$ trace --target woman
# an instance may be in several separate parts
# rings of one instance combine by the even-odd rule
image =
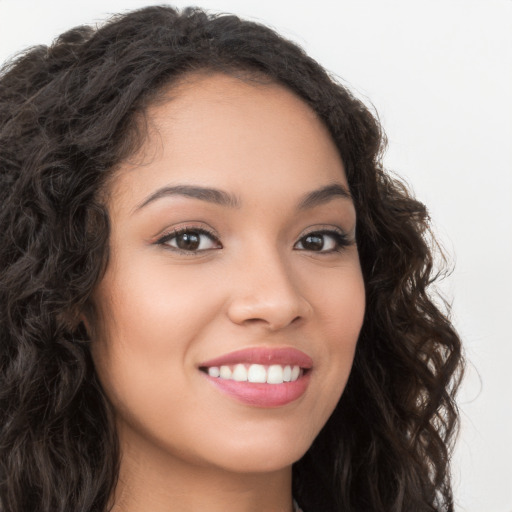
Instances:
[[[0,81],[1,215],[0,511],[270,510],[281,511],[410,511],[453,510],[448,464],[457,417],[453,399],[461,371],[461,342],[447,318],[426,291],[435,278],[426,209],[380,167],[383,134],[369,111],[302,51],[267,28],[229,16],[209,16],[199,10],[177,11],[156,6],[117,17],[96,31],[83,26],[63,34],[51,48],[36,47],[5,68]]]

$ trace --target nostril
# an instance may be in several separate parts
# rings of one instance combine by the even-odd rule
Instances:
[[[286,318],[282,318],[278,319],[274,318],[249,318],[244,320],[243,323],[246,325],[256,325],[260,324],[263,326],[265,326],[271,330],[278,330],[282,328],[293,324],[294,325],[298,324],[303,318],[299,315],[295,317],[290,321]]]
[[[277,282],[274,287],[265,286],[261,288],[253,287],[241,296],[233,297],[227,308],[227,315],[234,324],[252,326],[262,325],[271,330],[276,330],[298,324],[308,317],[311,311],[311,305],[293,286],[278,286]]]

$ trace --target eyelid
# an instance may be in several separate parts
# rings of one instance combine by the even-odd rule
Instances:
[[[335,252],[339,252],[346,247],[354,244],[355,240],[344,230],[339,227],[330,225],[326,226],[316,226],[309,229],[301,234],[294,245],[294,249],[303,239],[314,234],[325,235],[333,237],[338,245],[337,249],[322,251],[309,251],[311,252],[321,254],[329,254]],[[308,251],[308,249],[296,249],[300,250]]]
[[[151,243],[154,245],[160,245],[169,250],[180,254],[191,255],[208,252],[211,250],[216,250],[222,248],[222,244],[220,242],[220,237],[210,228],[203,226],[204,225],[199,226],[195,224],[183,224],[168,229],[156,237],[156,239]],[[219,245],[219,247],[195,250],[185,250],[168,245],[167,242],[178,236],[187,232],[192,233],[196,233],[208,236],[213,241]]]

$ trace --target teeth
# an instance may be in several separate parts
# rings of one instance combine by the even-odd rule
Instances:
[[[247,381],[253,383],[281,384],[285,382],[292,382],[297,380],[301,374],[301,370],[299,366],[282,365],[271,365],[267,367],[260,364],[243,365],[245,364],[237,364],[233,367],[225,365],[218,367],[210,367],[207,369],[208,375],[212,377],[243,382]]]
[[[237,381],[247,381],[247,371],[244,365],[242,364],[237,364],[234,369],[232,374],[231,379]]]
[[[219,377],[220,375],[220,369],[217,367],[210,367],[209,369],[208,367],[208,372],[209,376],[214,377]],[[229,368],[228,369],[229,371]]]
[[[248,372],[248,381],[254,383],[265,383],[267,378],[267,372],[264,366],[258,364],[250,365]]]
[[[229,366],[221,366],[220,369],[220,378],[227,379],[231,379],[232,372]]]
[[[271,365],[268,370],[267,379],[267,383],[272,384],[279,384],[283,383],[283,370],[282,366],[278,365]]]

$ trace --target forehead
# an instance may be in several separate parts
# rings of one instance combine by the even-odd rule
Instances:
[[[203,73],[188,76],[165,92],[164,100],[149,107],[146,113],[147,138],[140,154],[130,161],[137,164],[121,166],[123,179],[139,182],[136,188],[151,192],[149,188],[174,182],[215,186],[231,190],[252,187],[255,192],[263,186],[270,192],[273,184],[287,182],[291,194],[296,187],[299,194],[305,189],[335,181],[346,184],[342,160],[326,127],[313,110],[301,99],[285,87],[268,80],[240,78],[218,73],[207,75]]]

